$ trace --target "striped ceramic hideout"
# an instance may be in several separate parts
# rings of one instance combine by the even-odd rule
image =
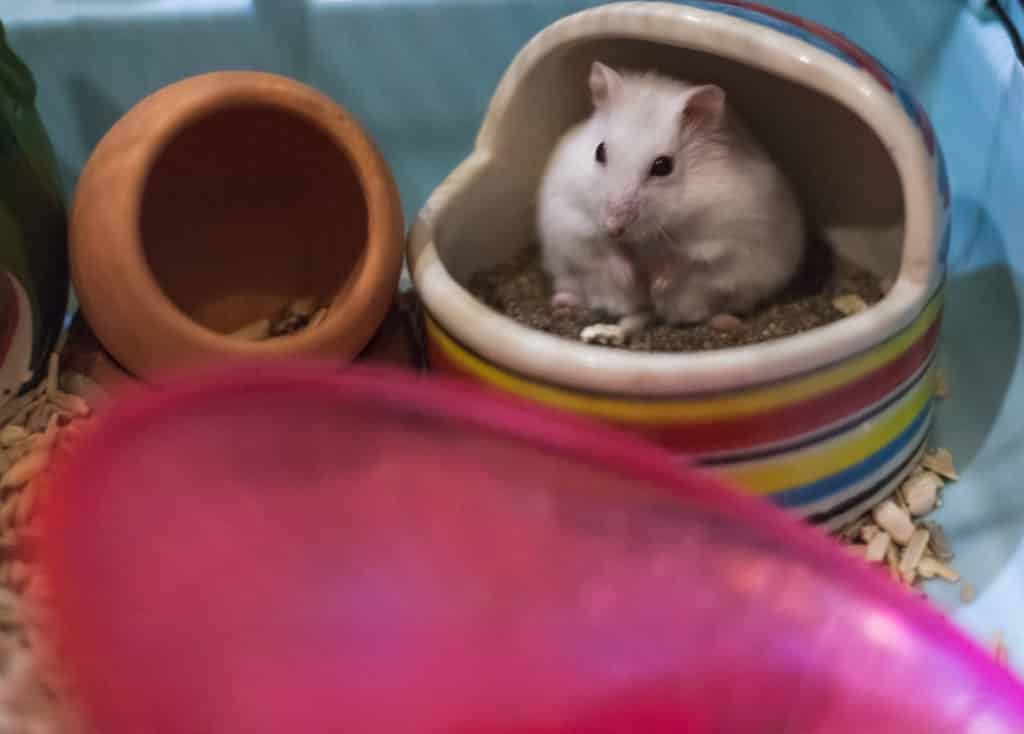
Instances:
[[[817,523],[835,528],[896,487],[926,443],[932,418],[933,367],[941,321],[949,230],[949,187],[941,151],[926,114],[903,83],[874,58],[834,31],[783,13],[744,2],[692,2],[679,3],[616,3],[576,13],[539,32],[518,54],[498,86],[471,155],[450,174],[425,205],[409,236],[409,253],[414,283],[425,307],[431,366],[518,396],[620,425],[725,473],[751,491]],[[528,328],[478,302],[465,287],[474,273],[504,260],[532,242],[534,197],[548,155],[563,132],[590,112],[585,75],[595,59],[616,66],[652,69],[700,83],[719,83],[793,182],[808,216],[837,255],[894,284],[881,301],[858,314],[804,333],[754,345],[699,353],[643,353],[583,344]]]

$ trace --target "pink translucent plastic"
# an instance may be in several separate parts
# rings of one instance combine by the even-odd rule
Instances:
[[[1024,732],[1024,692],[1012,675],[927,606],[796,521],[631,437],[454,384],[384,369],[246,368],[170,386],[153,395],[125,400],[83,446],[59,466],[45,511],[43,557],[55,588],[60,631],[88,710],[102,734],[485,733],[618,733],[995,734]]]

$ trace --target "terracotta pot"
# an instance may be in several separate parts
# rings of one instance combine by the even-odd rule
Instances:
[[[426,359],[421,309],[413,293],[402,293],[397,296],[372,339],[354,360],[363,363],[385,364],[415,371],[425,370]],[[134,378],[101,345],[79,310],[71,321],[62,353],[62,367],[84,375],[100,385],[109,395],[118,394],[125,390],[148,389],[149,385]]]
[[[215,361],[293,356],[350,359],[367,345],[392,303],[400,275],[404,226],[398,190],[388,166],[365,131],[346,111],[312,88],[280,76],[253,72],[219,72],[193,77],[165,87],[133,107],[104,137],[85,166],[75,194],[70,223],[71,276],[83,311],[100,342],[121,365],[145,380],[165,371],[204,366]],[[294,299],[315,296],[330,308],[321,324],[287,336],[256,342],[230,336],[239,328],[273,313]]]

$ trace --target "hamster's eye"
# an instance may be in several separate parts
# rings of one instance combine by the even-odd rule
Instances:
[[[653,161],[650,171],[650,175],[653,177],[662,177],[670,175],[673,169],[673,158],[666,156],[660,156]]]
[[[605,143],[601,142],[597,147],[595,153],[595,158],[597,162],[603,165],[606,163],[606,156]]]

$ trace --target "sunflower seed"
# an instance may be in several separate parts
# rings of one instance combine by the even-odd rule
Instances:
[[[929,548],[938,560],[945,562],[951,561],[954,557],[950,544],[942,526],[935,522],[927,522],[923,525],[929,530],[930,534]]]
[[[905,545],[909,542],[914,531],[914,525],[906,511],[902,509],[892,500],[886,500],[874,509],[872,515],[877,525],[888,533],[895,542],[901,545]]]
[[[867,309],[867,303],[859,295],[853,294],[846,294],[837,297],[833,300],[832,304],[835,309],[845,315],[848,316],[861,312]]]
[[[946,449],[942,448],[938,448],[926,454],[922,460],[922,466],[947,479],[955,481],[959,479],[959,475],[955,469],[951,453]]]
[[[927,579],[938,577],[951,583],[957,583],[960,579],[960,574],[955,570],[936,559],[926,555],[920,562],[917,568],[918,573],[923,577]]]
[[[964,582],[961,587],[960,594],[961,602],[968,604],[974,601],[976,597],[976,593],[974,587],[970,583]]]
[[[870,562],[882,562],[885,558],[891,542],[890,536],[883,531],[879,531],[872,537],[867,546],[866,559]]]
[[[938,497],[938,491],[942,488],[944,483],[940,477],[931,471],[925,471],[911,477],[903,483],[900,490],[910,513],[915,516],[925,515],[935,508]]]
[[[926,529],[921,528],[914,531],[911,538],[903,552],[900,561],[900,571],[903,578],[908,584],[912,584],[916,577],[918,567],[923,558],[928,544],[929,534]]]

